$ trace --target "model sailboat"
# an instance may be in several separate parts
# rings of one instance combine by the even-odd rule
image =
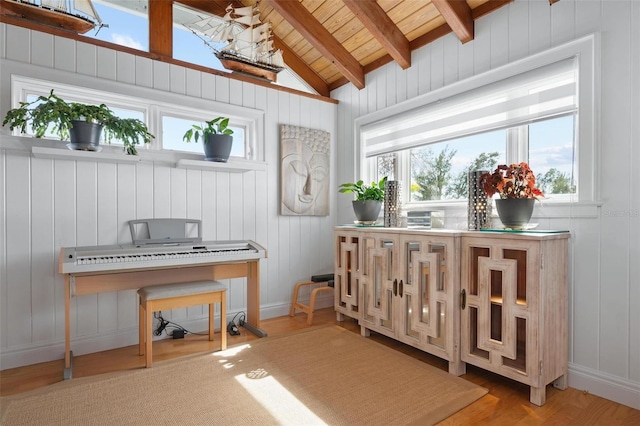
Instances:
[[[90,0],[1,0],[2,13],[16,15],[31,21],[60,28],[80,34],[82,34],[98,26],[103,26],[102,22],[99,16]]]
[[[220,24],[220,18],[214,17],[198,21],[188,27],[203,40],[213,50],[215,55],[226,69],[262,78],[275,83],[278,74],[285,66],[280,50],[274,48],[270,22],[264,23],[260,21],[258,3],[253,6],[235,8],[228,6]],[[227,43],[222,49],[217,49],[212,46],[213,41]]]

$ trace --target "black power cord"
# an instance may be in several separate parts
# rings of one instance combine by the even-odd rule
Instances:
[[[159,336],[164,332],[168,335],[171,335],[174,339],[177,338],[183,338],[186,334],[203,335],[208,335],[208,333],[198,333],[192,332],[186,329],[178,324],[171,321],[165,320],[162,316],[161,311],[154,313],[154,318],[158,319],[159,323],[155,330],[153,332],[154,335]],[[167,328],[172,328],[173,330],[171,334],[167,331]]]
[[[237,324],[236,326],[236,320],[240,315],[239,321],[239,325],[242,326],[244,325],[246,316],[245,317],[245,313],[241,311],[236,314],[233,318],[227,325],[227,332],[231,335],[239,335],[241,334]]]

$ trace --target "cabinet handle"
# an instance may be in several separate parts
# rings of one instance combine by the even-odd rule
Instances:
[[[399,287],[399,294],[401,298],[403,295],[403,280],[400,280]]]
[[[395,297],[398,294],[397,289],[397,284],[398,286],[397,279],[394,279],[393,286],[393,293]]]
[[[466,293],[465,289],[462,289],[460,295],[460,301],[461,309],[463,309],[464,310],[466,306]]]

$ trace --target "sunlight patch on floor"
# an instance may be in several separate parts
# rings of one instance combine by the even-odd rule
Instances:
[[[276,419],[279,424],[286,425],[327,425],[301,402],[264,369],[259,369],[249,373],[236,376],[235,378],[252,397],[259,403]]]

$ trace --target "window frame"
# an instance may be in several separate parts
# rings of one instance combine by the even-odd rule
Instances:
[[[99,99],[115,107],[143,111],[149,131],[157,137],[142,150],[138,149],[140,155],[150,154],[150,158],[168,161],[193,160],[202,159],[202,155],[187,151],[165,150],[161,149],[161,113],[174,111],[181,115],[188,114],[189,118],[205,118],[209,120],[218,116],[230,117],[231,126],[245,128],[245,158],[233,157],[229,160],[247,164],[265,161],[264,136],[264,111],[260,110],[177,93],[161,91],[148,87],[137,86],[53,69],[42,70],[25,64],[0,59],[3,71],[3,85],[12,89],[6,94],[2,94],[3,105],[8,105],[1,113],[6,114],[6,110],[17,107],[21,101],[26,100],[27,94],[49,94],[52,88],[56,93],[78,102],[95,103],[95,99]],[[117,146],[105,146],[105,150],[114,152],[122,149]],[[16,128],[12,135],[24,137]],[[34,146],[39,143],[34,139]]]
[[[576,58],[577,70],[577,108],[578,112],[575,116],[576,169],[578,177],[579,194],[571,194],[568,198],[559,197],[558,202],[564,202],[592,204],[597,203],[600,191],[596,184],[599,174],[599,165],[597,161],[599,121],[599,112],[597,99],[599,99],[599,34],[593,34],[525,58],[414,98],[356,119],[354,128],[356,169],[365,181],[375,178],[376,162],[366,159],[364,133],[367,127],[391,119],[395,116],[435,103],[439,100],[467,92],[565,59]],[[507,161],[514,161],[526,146],[513,146],[513,135],[508,136]],[[451,205],[461,206],[462,201],[429,201],[424,204],[433,207]],[[404,196],[408,200],[406,190]],[[406,180],[403,175],[401,179]]]

